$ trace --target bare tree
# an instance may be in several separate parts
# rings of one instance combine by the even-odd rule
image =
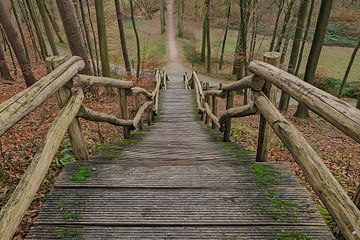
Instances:
[[[223,61],[224,56],[224,52],[226,44],[227,36],[228,31],[230,23],[231,7],[231,0],[227,0],[227,20],[226,25],[222,42],[221,52],[220,56],[219,65],[219,69],[221,70],[223,65],[224,59]]]
[[[2,42],[0,40],[0,69],[1,77],[5,80],[7,80],[14,81],[14,80],[11,75],[5,56],[2,46]]]
[[[136,24],[134,15],[134,11],[133,0],[130,0],[131,17],[132,21],[133,29],[135,34],[137,47],[137,65],[136,76],[138,80],[140,76],[140,69],[141,59],[140,50],[141,50],[140,46],[140,42],[138,33],[136,28]]]
[[[102,75],[106,77],[110,77],[111,73],[110,67],[110,63],[108,53],[107,38],[105,20],[103,1],[104,0],[95,0],[96,15],[98,32],[99,44],[100,54],[102,73]]]
[[[73,4],[72,0],[56,0],[60,15],[65,31],[70,48],[73,55],[79,56],[83,59],[85,63],[85,67],[82,71],[82,73],[91,74],[91,68],[89,59],[87,53],[83,38],[82,39],[81,30],[76,15],[75,8]]]
[[[4,30],[10,42],[11,46],[14,51],[19,64],[23,75],[27,86],[30,86],[36,82],[37,80],[32,72],[30,62],[29,62],[27,57],[23,46],[14,27],[11,23],[9,14],[5,6],[3,1],[0,1],[0,23]]]
[[[327,27],[330,16],[333,0],[322,0],[319,13],[314,36],[307,63],[305,72],[304,81],[311,83],[313,82],[315,75],[322,48],[325,37]],[[295,113],[295,117],[305,118],[309,118],[309,111],[305,104],[300,102]]]
[[[117,15],[118,25],[120,37],[120,41],[122,50],[123,60],[124,58],[125,67],[126,71],[130,73],[131,72],[131,68],[129,60],[127,47],[126,42],[125,33],[123,23],[123,19],[122,21],[123,15],[120,7],[120,3],[119,0],[115,0],[115,3]]]

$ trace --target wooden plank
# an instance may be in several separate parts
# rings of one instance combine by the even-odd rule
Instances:
[[[296,226],[319,225],[324,225],[324,221],[318,212],[312,207],[313,203],[305,192],[275,189],[269,194],[266,189],[255,189],[246,192],[241,189],[201,189],[181,188],[163,189],[159,188],[149,189],[133,189],[113,188],[109,189],[97,188],[80,188],[66,189],[57,189],[48,197],[43,210],[37,218],[37,224],[90,224],[119,226],[124,225],[230,225],[244,225],[250,222],[254,225],[292,225]],[[272,206],[274,201],[281,201],[289,204],[292,209],[279,210],[279,206]],[[68,213],[77,215],[73,218],[63,218]],[[67,201],[62,205],[62,199]]]

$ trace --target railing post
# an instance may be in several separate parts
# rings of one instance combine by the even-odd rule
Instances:
[[[129,118],[127,100],[127,96],[126,89],[118,89],[119,97],[120,110],[120,114],[119,114],[121,119],[123,119],[128,120]],[[124,139],[126,139],[130,138],[130,130],[127,126],[123,126],[123,133]]]
[[[268,155],[270,148],[271,143],[272,133],[271,127],[267,124],[265,119],[263,115],[260,115],[260,120],[258,140],[256,158],[256,162],[266,162],[268,159]],[[274,105],[276,105],[277,91],[277,86],[272,86],[270,82],[266,81],[263,91],[264,93]],[[264,54],[264,61],[279,68],[281,54],[277,52],[268,52]]]
[[[231,127],[231,118],[228,118],[225,122],[224,135],[224,139],[223,137],[224,142],[228,142],[230,141]],[[227,110],[233,107],[233,101],[234,95],[233,97],[233,92],[229,91],[227,92],[226,103],[226,110]]]
[[[136,112],[138,112],[141,106],[141,98],[139,94],[137,94],[133,97],[135,98]],[[143,130],[143,126],[141,118],[139,124],[139,129],[142,130]]]
[[[217,116],[217,100],[216,96],[212,96],[211,99],[211,106],[210,106],[212,111],[215,116]],[[216,127],[214,122],[213,120],[211,125],[212,129],[215,129]]]
[[[78,118],[74,118],[68,129],[69,136],[72,146],[75,159],[80,160],[89,160],[89,153],[86,144],[84,136],[81,129],[80,122]],[[71,96],[71,90],[66,87],[61,87],[56,94],[58,104],[61,108],[64,107]],[[63,63],[64,63],[65,59],[64,57],[50,57],[46,59],[47,63],[47,67],[49,72],[53,70]]]
[[[209,122],[210,118],[209,115],[206,113],[204,120],[205,125],[206,124],[209,124],[210,120]],[[205,96],[205,102],[210,106],[209,102],[210,104],[209,100],[210,102],[210,98],[209,96]],[[204,84],[205,88],[204,89],[206,92],[208,89],[209,84],[210,83],[206,82]]]

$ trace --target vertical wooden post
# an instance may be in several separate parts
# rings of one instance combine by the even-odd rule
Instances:
[[[268,159],[268,155],[270,148],[271,143],[272,133],[271,127],[267,124],[265,119],[262,114],[261,116],[260,114],[260,120],[258,140],[256,157],[256,161],[259,162],[266,162]],[[272,86],[270,82],[268,81],[267,80],[263,90],[265,94],[270,100],[276,106],[277,90],[276,86]],[[268,52],[264,54],[264,61],[277,67],[279,67],[280,62],[281,54],[277,52]]]
[[[224,142],[230,142],[231,124],[231,118],[230,118],[225,121],[224,138]],[[226,105],[226,110],[227,110],[233,107],[233,99],[234,97],[233,92],[229,91],[227,92]]]
[[[74,118],[74,119],[70,125],[68,131],[69,136],[72,146],[75,159],[80,160],[89,160],[89,153],[87,148],[85,139],[81,129],[80,122],[78,118]],[[61,87],[56,94],[58,105],[61,107],[65,106],[67,102],[71,95],[71,90],[66,87]],[[60,57],[54,56],[56,57],[51,57],[46,59],[47,63],[47,67],[49,72],[53,70],[60,65],[65,61],[65,57]]]
[[[208,114],[206,114],[204,118],[204,122],[205,124],[209,124],[209,119],[210,119]],[[210,83],[206,82],[204,84],[204,90],[207,91],[208,89],[209,84]],[[205,96],[205,102],[209,104],[209,100],[210,98],[209,96]]]
[[[125,119],[125,120],[129,119],[128,109],[127,102],[127,98],[126,89],[118,89],[119,96],[120,110],[120,114],[119,114],[121,119]],[[126,139],[130,138],[130,130],[127,126],[123,126],[123,133],[124,139]]]
[[[212,96],[211,99],[211,109],[214,115],[217,116],[217,100],[216,96]],[[216,127],[214,121],[212,121],[212,126],[211,124],[212,129],[215,129]]]
[[[141,98],[139,94],[137,94],[133,97],[135,98],[136,112],[138,112],[141,106]],[[139,125],[139,129],[142,130],[143,130],[143,126],[142,119],[140,119]]]

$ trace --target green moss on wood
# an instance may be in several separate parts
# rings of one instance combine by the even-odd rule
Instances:
[[[283,221],[285,220],[291,222],[296,222],[298,221],[297,216],[293,215],[300,210],[300,206],[298,202],[291,200],[287,200],[283,199],[273,192],[266,192],[265,195],[265,199],[264,204],[261,205],[259,209],[260,209],[260,213],[265,213],[270,214],[272,219],[274,220]]]
[[[84,240],[82,239],[84,239],[80,234],[79,230],[75,228],[65,228],[58,230],[56,233],[57,237],[63,239]]]
[[[328,210],[321,204],[316,204],[316,207],[319,211],[321,215],[325,221],[328,226],[332,226],[333,222],[333,219]]]
[[[250,167],[250,169],[251,173],[254,175],[256,183],[259,186],[270,186],[278,184],[280,184],[280,171],[274,169],[268,166],[261,164],[256,164]]]
[[[84,181],[92,175],[92,167],[88,166],[79,166],[73,175],[72,174],[71,180],[74,181],[80,182]]]
[[[69,220],[78,219],[79,217],[79,215],[75,213],[69,213],[67,212],[63,214],[63,219],[65,220]]]

